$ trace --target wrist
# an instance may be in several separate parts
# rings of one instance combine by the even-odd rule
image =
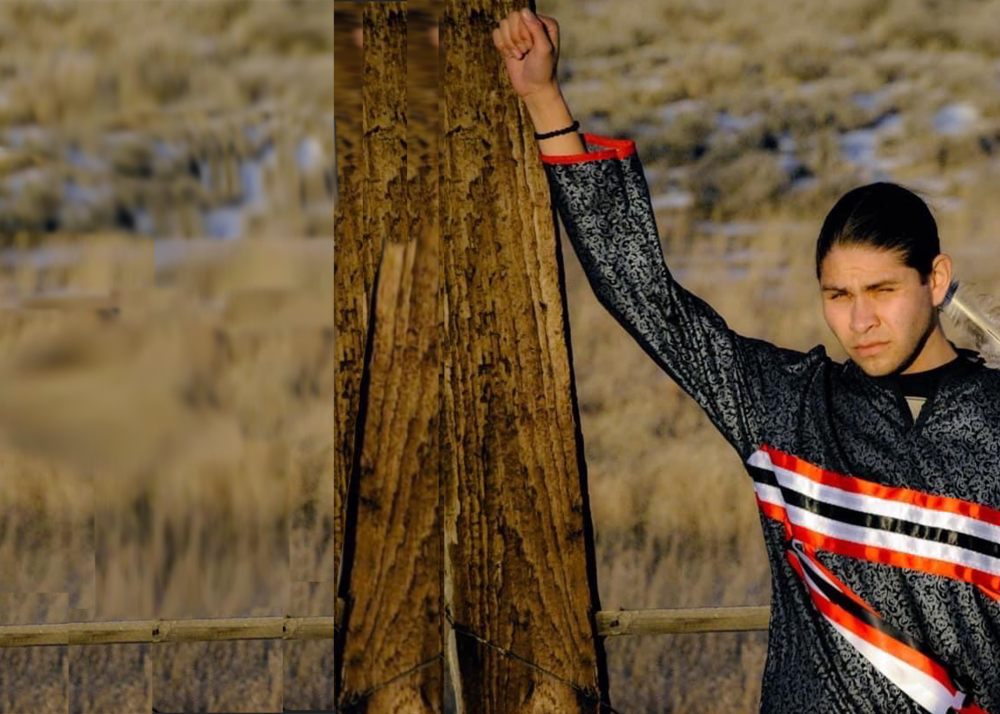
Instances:
[[[554,82],[542,89],[537,90],[524,96],[523,100],[528,107],[540,108],[550,104],[559,102],[562,98],[561,90],[558,84]]]
[[[525,105],[537,133],[545,133],[569,125],[572,121],[568,107],[558,87],[554,86],[534,93],[523,98]]]

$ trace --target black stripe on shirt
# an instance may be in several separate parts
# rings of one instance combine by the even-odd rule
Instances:
[[[1000,543],[976,536],[944,528],[928,526],[923,524],[893,517],[873,514],[817,500],[778,483],[773,471],[750,466],[751,474],[757,482],[779,488],[786,504],[795,506],[820,516],[851,525],[895,533],[914,538],[958,547],[990,557],[1000,558]]]
[[[813,583],[823,596],[852,616],[886,635],[934,660],[934,656],[923,643],[865,608],[826,581],[821,574],[817,572],[803,552],[800,547],[789,546],[797,556],[802,565],[808,572]]]

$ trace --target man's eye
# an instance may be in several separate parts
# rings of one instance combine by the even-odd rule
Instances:
[[[879,292],[884,293],[889,293],[894,292],[894,288],[888,287],[884,287],[886,288],[881,288],[877,291]]]

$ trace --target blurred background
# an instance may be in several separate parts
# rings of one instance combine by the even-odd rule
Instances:
[[[332,0],[192,0],[188,2],[78,0],[0,3],[0,624],[273,615],[333,616],[333,232],[337,177],[334,153],[334,6]],[[276,711],[331,706],[332,642],[249,641],[169,644],[128,645],[0,649],[0,712],[66,712],[102,712],[171,711]]]
[[[85,2],[2,3],[0,35],[4,50],[0,90],[0,222],[5,246],[18,234],[117,232],[154,238],[232,238],[281,235],[332,236],[333,158],[332,2],[255,2],[135,3],[93,0]]]
[[[835,359],[845,359],[823,320],[814,270],[815,241],[825,214],[845,191],[863,183],[892,179],[926,198],[939,223],[944,248],[954,259],[956,276],[1000,296],[1000,205],[1000,37],[993,30],[1000,6],[995,0],[843,0],[832,4],[813,0],[538,0],[537,12],[557,18],[563,40],[558,69],[565,96],[583,131],[635,140],[648,180],[667,263],[680,282],[716,308],[736,331],[803,351],[821,342]],[[570,322],[598,555],[598,580],[602,609],[768,605],[771,580],[752,488],[738,457],[699,410],[623,331],[596,301],[576,258],[566,260]],[[612,638],[607,641],[611,703],[624,714],[757,712],[767,633]],[[563,230],[563,252],[573,253]]]

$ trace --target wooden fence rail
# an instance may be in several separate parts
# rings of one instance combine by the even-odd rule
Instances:
[[[0,626],[0,647],[107,644],[122,643],[182,642],[225,641],[251,639],[280,639],[299,640],[332,638],[334,631],[334,617],[269,617],[214,619],[123,621],[65,623],[33,625]]]
[[[0,647],[130,643],[221,641],[251,639],[277,639],[300,640],[333,638],[334,617],[260,617],[250,618],[86,622],[32,625],[0,626]],[[633,635],[671,634],[767,630],[770,611],[765,607],[730,607],[725,608],[664,609],[601,611],[596,614],[598,636],[605,637]]]
[[[630,635],[672,634],[767,630],[769,622],[769,607],[744,607],[600,611],[596,615],[598,635],[606,637]]]

